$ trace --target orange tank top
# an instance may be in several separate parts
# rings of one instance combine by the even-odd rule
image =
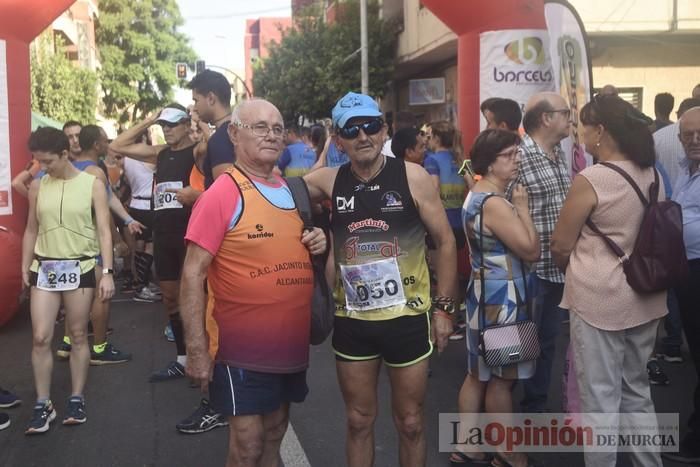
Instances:
[[[286,209],[275,206],[261,193],[251,179],[234,167],[228,170],[226,176],[232,177],[242,198],[242,211],[234,227],[226,233],[220,247],[209,268],[208,281],[214,300],[213,317],[218,328],[218,345],[216,361],[240,368],[272,373],[291,373],[304,370],[308,365],[310,306],[313,288],[313,271],[308,250],[301,242],[303,224],[296,209]]]
[[[195,164],[193,166],[190,174],[189,183],[191,187],[201,192],[205,192],[205,177],[204,175]]]

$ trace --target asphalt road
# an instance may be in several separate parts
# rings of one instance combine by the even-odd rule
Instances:
[[[200,395],[186,380],[152,384],[147,381],[148,375],[174,357],[174,345],[165,341],[162,331],[166,321],[162,305],[135,303],[122,294],[114,303],[111,325],[116,330],[110,339],[117,347],[134,354],[134,360],[126,364],[91,368],[86,393],[88,422],[83,426],[65,427],[59,424],[70,388],[68,363],[56,361],[54,366],[52,395],[59,417],[47,434],[29,437],[22,434],[29,420],[35,395],[30,361],[31,341],[31,323],[26,310],[0,330],[0,385],[18,394],[24,400],[21,406],[7,410],[12,419],[12,426],[0,433],[0,466],[5,467],[177,467],[224,466],[227,447],[227,428],[220,428],[201,435],[181,435],[175,429],[175,424],[197,407]],[[327,344],[312,348],[311,366],[308,375],[310,393],[305,403],[292,407],[292,428],[285,439],[282,452],[286,467],[296,466],[331,467],[345,465],[343,404],[336,380],[333,356]],[[426,403],[428,466],[448,466],[448,454],[437,452],[438,413],[455,412],[457,396],[465,372],[464,341],[450,343],[447,352],[431,358],[432,371]],[[695,383],[695,374],[689,362],[681,364],[661,364],[671,379],[671,386],[651,388],[658,412],[680,412],[681,424],[685,423],[691,407],[691,393]],[[376,427],[376,467],[398,467],[397,442],[390,411],[388,380],[384,371],[380,381],[380,412]],[[567,330],[564,326],[558,344],[549,408],[555,412],[560,411],[560,385],[564,354],[568,340]],[[547,453],[533,456],[548,466],[583,467],[583,455]],[[55,349],[63,332],[60,325],[54,338]],[[516,389],[515,401],[520,399],[520,391]],[[628,465],[623,458],[618,465]]]

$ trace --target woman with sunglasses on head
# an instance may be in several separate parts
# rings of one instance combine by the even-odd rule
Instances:
[[[485,326],[518,322],[527,319],[528,281],[528,269],[523,262],[535,262],[539,257],[539,237],[529,213],[527,191],[519,184],[513,189],[512,203],[505,198],[506,187],[517,177],[520,158],[519,146],[520,138],[514,133],[502,130],[486,130],[477,137],[470,153],[473,169],[481,177],[467,196],[462,209],[462,220],[470,250],[472,275],[467,292],[467,374],[459,394],[458,406],[460,414],[477,414],[484,411],[492,413],[512,413],[512,391],[515,381],[531,377],[534,372],[534,361],[498,367],[488,367],[479,349],[480,333]],[[457,450],[451,456],[452,465],[477,466],[489,465],[492,460],[500,465],[524,466],[531,465],[530,460],[522,454],[501,454],[502,458],[494,460],[490,454],[479,452],[463,453]],[[461,420],[461,427],[474,426],[475,419]],[[461,433],[459,439],[465,439]]]
[[[667,313],[666,292],[639,294],[628,285],[622,264],[603,239],[585,224],[590,219],[602,233],[608,236],[627,254],[631,253],[642,221],[644,207],[634,189],[621,173],[603,164],[597,164],[581,171],[574,179],[552,236],[551,249],[554,261],[566,275],[561,307],[570,311],[570,340],[583,413],[655,413],[646,372],[647,359],[653,350],[659,319]],[[599,95],[581,109],[580,118],[583,141],[587,149],[599,162],[611,164],[626,173],[648,198],[650,186],[656,179],[660,181],[659,198],[663,196],[663,184],[654,169],[655,160],[654,141],[648,129],[649,119],[618,96]],[[616,452],[584,452],[586,465],[616,466]],[[645,467],[662,465],[659,452],[631,452],[632,465]]]
[[[87,420],[83,393],[90,361],[87,333],[87,326],[95,288],[101,299],[108,300],[114,293],[114,284],[112,274],[112,244],[107,197],[104,184],[94,176],[75,167],[69,159],[69,141],[62,131],[51,128],[39,128],[30,135],[29,148],[46,173],[40,181],[32,184],[29,193],[29,214],[22,247],[22,273],[24,285],[31,288],[31,310],[33,334],[32,363],[37,394],[37,401],[26,434],[45,433],[57,415],[50,398],[52,365],[51,342],[57,314],[62,302],[66,310],[66,325],[72,344],[70,359],[72,389],[63,421],[64,425],[82,424]],[[101,253],[104,270],[98,285],[95,277],[96,257]]]

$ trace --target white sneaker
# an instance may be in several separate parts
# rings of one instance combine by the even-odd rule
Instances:
[[[136,301],[141,302],[154,303],[162,300],[162,295],[154,293],[151,289],[147,287],[143,287],[138,293],[134,295],[133,300]]]

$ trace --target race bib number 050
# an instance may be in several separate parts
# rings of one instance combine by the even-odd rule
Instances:
[[[65,291],[74,290],[78,288],[80,284],[80,261],[76,260],[43,260],[39,264],[37,287],[40,289],[50,291]]]
[[[171,182],[163,182],[159,183],[155,186],[154,201],[154,210],[170,209],[183,208],[183,206],[176,198],[176,192],[166,191],[167,190],[179,190],[183,188],[183,183],[180,181],[175,181]]]
[[[356,311],[366,311],[406,304],[402,281],[396,258],[390,258],[369,263],[356,265],[340,265],[341,274],[345,293],[346,309]]]

